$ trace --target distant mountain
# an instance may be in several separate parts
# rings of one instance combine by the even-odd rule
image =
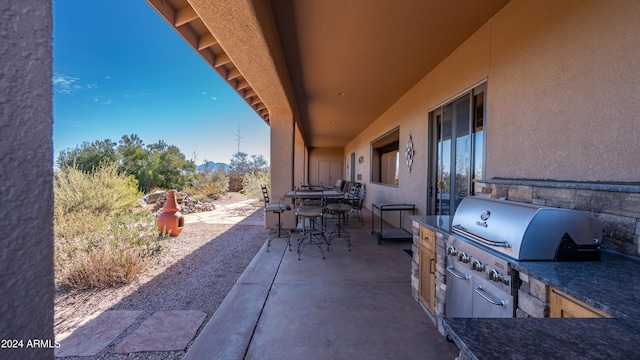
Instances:
[[[207,162],[200,165],[196,166],[196,170],[198,171],[202,171],[207,170],[216,171],[219,169],[224,169],[226,173],[230,171],[230,166],[224,163],[218,163],[210,161]]]

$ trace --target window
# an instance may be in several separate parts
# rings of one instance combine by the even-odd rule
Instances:
[[[432,157],[430,163],[429,199],[428,210],[430,214],[446,215],[453,214],[461,200],[466,196],[474,194],[473,187],[473,180],[483,179],[484,159],[484,136],[486,93],[486,84],[482,84],[452,101],[430,112],[431,148]]]
[[[398,172],[400,155],[399,150],[399,128],[396,128],[382,136],[371,142],[371,157],[372,161],[371,172],[371,182],[393,185],[398,186]]]

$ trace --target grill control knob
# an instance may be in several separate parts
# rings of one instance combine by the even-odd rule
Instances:
[[[483,272],[485,269],[485,265],[480,262],[479,260],[475,260],[472,265],[472,269],[479,272]]]
[[[458,259],[460,261],[464,263],[469,263],[471,260],[470,256],[464,253],[460,253]]]
[[[448,254],[452,256],[456,256],[458,255],[458,251],[455,247],[451,246],[448,249]]]
[[[495,282],[503,282],[503,278],[501,274],[496,270],[492,268],[489,274],[489,279]]]

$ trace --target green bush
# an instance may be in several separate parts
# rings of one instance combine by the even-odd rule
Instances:
[[[56,172],[54,187],[55,204],[54,209],[54,229],[55,251],[54,263],[56,278],[61,285],[74,289],[100,288],[129,283],[142,271],[148,258],[160,250],[155,217],[149,212],[139,208],[141,196],[134,178],[122,175],[117,172],[115,165],[103,165],[91,173],[85,173],[73,167],[65,167]]]

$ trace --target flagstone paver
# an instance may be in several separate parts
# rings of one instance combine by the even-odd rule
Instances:
[[[264,225],[262,218],[247,216],[258,208],[254,206],[255,200],[245,200],[237,203],[222,205],[217,205],[215,210],[211,211],[192,213],[184,215],[185,219],[185,224],[199,222],[211,224],[216,224],[235,225],[242,221],[246,225]]]
[[[96,355],[132,324],[143,311],[117,310],[111,310],[104,312],[83,326],[79,328],[66,338],[62,340],[59,348],[55,349],[55,357],[82,356],[92,356]]]
[[[206,317],[206,313],[195,310],[170,310],[166,311],[160,311],[155,313],[141,324],[136,330],[125,338],[115,349],[115,353],[125,353],[161,351],[178,351],[185,350],[188,343],[192,340],[200,326]]]

